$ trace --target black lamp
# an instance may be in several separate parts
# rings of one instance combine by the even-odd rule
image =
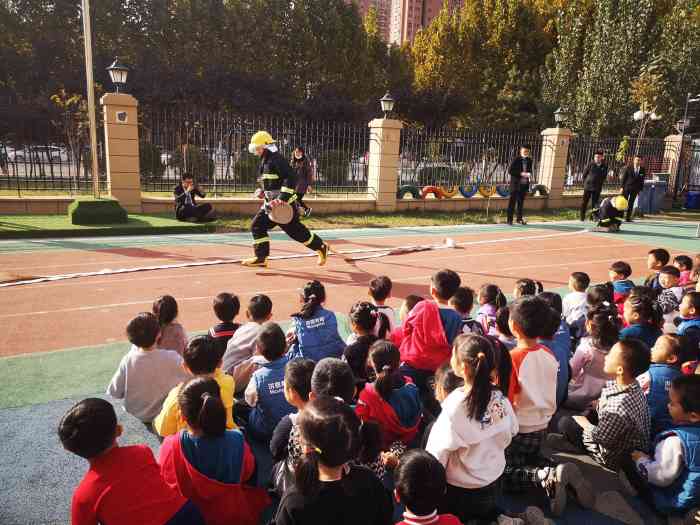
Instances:
[[[120,63],[118,57],[116,57],[113,63],[107,68],[106,68],[109,73],[111,80],[115,87],[117,93],[125,91],[126,83],[127,79],[129,70],[124,64]]]

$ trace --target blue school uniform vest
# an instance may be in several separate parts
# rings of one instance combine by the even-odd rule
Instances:
[[[296,332],[297,340],[290,348],[288,353],[289,359],[304,358],[310,359],[316,362],[327,357],[341,358],[346,345],[339,335],[335,313],[326,309],[319,307],[310,319],[303,319],[299,317],[292,317],[292,323]]]
[[[672,434],[680,438],[682,444],[686,468],[676,480],[669,487],[659,487],[650,485],[653,494],[654,506],[661,512],[669,514],[686,511],[700,504],[700,425],[688,425],[676,427],[658,437],[657,443]]]
[[[456,336],[461,333],[463,325],[461,316],[454,309],[439,307],[439,313],[445,335],[449,345],[451,346]]]
[[[260,368],[253,373],[251,380],[255,382],[258,398],[257,404],[252,409],[249,418],[249,425],[255,436],[262,438],[269,438],[278,422],[286,415],[292,413],[295,409],[286,400],[284,394],[284,370],[289,358],[285,356],[272,362],[263,364]]]
[[[689,348],[692,353],[686,357],[694,361],[700,357],[700,318],[682,320],[677,330],[677,334],[685,337]]]
[[[674,379],[683,374],[679,368],[665,364],[651,364],[649,369],[650,383],[647,395],[647,402],[649,407],[652,429],[652,436],[667,430],[673,426],[672,420],[668,410],[669,392],[671,384]]]

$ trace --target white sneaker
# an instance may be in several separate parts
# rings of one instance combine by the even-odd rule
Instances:
[[[547,471],[545,479],[541,481],[541,484],[547,494],[550,502],[550,510],[553,515],[559,517],[564,513],[567,503],[567,485],[569,480],[570,464],[566,463],[553,467],[546,467]]]

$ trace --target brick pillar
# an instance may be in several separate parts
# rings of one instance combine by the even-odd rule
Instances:
[[[666,136],[664,140],[665,144],[663,162],[665,169],[669,173],[669,177],[668,181],[669,187],[668,193],[676,197],[678,191],[680,191],[681,182],[678,177],[682,151],[683,136],[679,134]]]
[[[392,212],[396,210],[396,198],[398,179],[400,136],[402,125],[400,121],[389,119],[374,119],[369,123],[370,137],[368,167],[368,189],[376,199],[376,211],[381,212]]]
[[[129,212],[138,213],[142,212],[139,157],[138,122],[137,100],[130,95],[121,93],[110,93],[103,96],[100,101],[103,107],[106,153],[106,163],[109,195],[116,200]]]
[[[573,132],[566,128],[547,128],[541,132],[542,138],[542,151],[539,166],[539,172],[538,183],[547,187],[549,194],[547,208],[558,208],[563,206],[563,192],[566,175],[566,169],[569,145]]]

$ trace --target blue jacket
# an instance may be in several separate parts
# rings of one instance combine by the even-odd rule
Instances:
[[[700,357],[700,318],[693,319],[682,319],[682,320],[677,329],[677,334],[685,337],[687,341],[688,347],[692,353],[686,357],[689,359],[695,360]]]
[[[660,487],[649,485],[652,491],[654,505],[658,511],[668,514],[683,512],[697,506],[700,502],[700,425],[684,425],[672,429],[658,437],[657,442],[670,436],[675,435],[680,438],[683,448],[683,452],[686,468],[676,480],[669,487]]]
[[[285,355],[281,358],[264,364],[252,374],[251,381],[255,382],[258,397],[257,404],[252,408],[249,418],[249,430],[254,437],[269,440],[277,423],[286,415],[292,413],[295,409],[286,400],[284,394],[284,378],[285,366],[289,360]]]
[[[439,311],[441,322],[449,345],[451,346],[456,336],[462,332],[463,326],[463,319],[457,311],[451,308],[447,308],[440,306]]]
[[[569,362],[571,358],[571,339],[570,330],[565,320],[562,320],[558,330],[552,339],[539,339],[539,342],[550,349],[555,356],[559,364],[557,379],[557,384],[556,397],[557,407],[563,403],[567,394],[570,377],[570,373]]]
[[[303,358],[311,359],[316,362],[328,357],[341,358],[346,346],[338,331],[337,320],[334,312],[318,307],[310,319],[303,319],[299,317],[292,317],[292,323],[298,340],[289,348],[288,355],[290,359]]]
[[[637,339],[642,341],[651,349],[654,345],[656,341],[662,334],[661,330],[648,324],[635,324],[621,330],[620,335],[620,340],[629,339]]]
[[[681,368],[666,364],[658,364],[654,363],[650,365],[649,372],[650,382],[647,394],[647,401],[650,413],[652,435],[656,435],[671,428],[673,424],[668,408],[670,386],[674,379],[682,375]]]

